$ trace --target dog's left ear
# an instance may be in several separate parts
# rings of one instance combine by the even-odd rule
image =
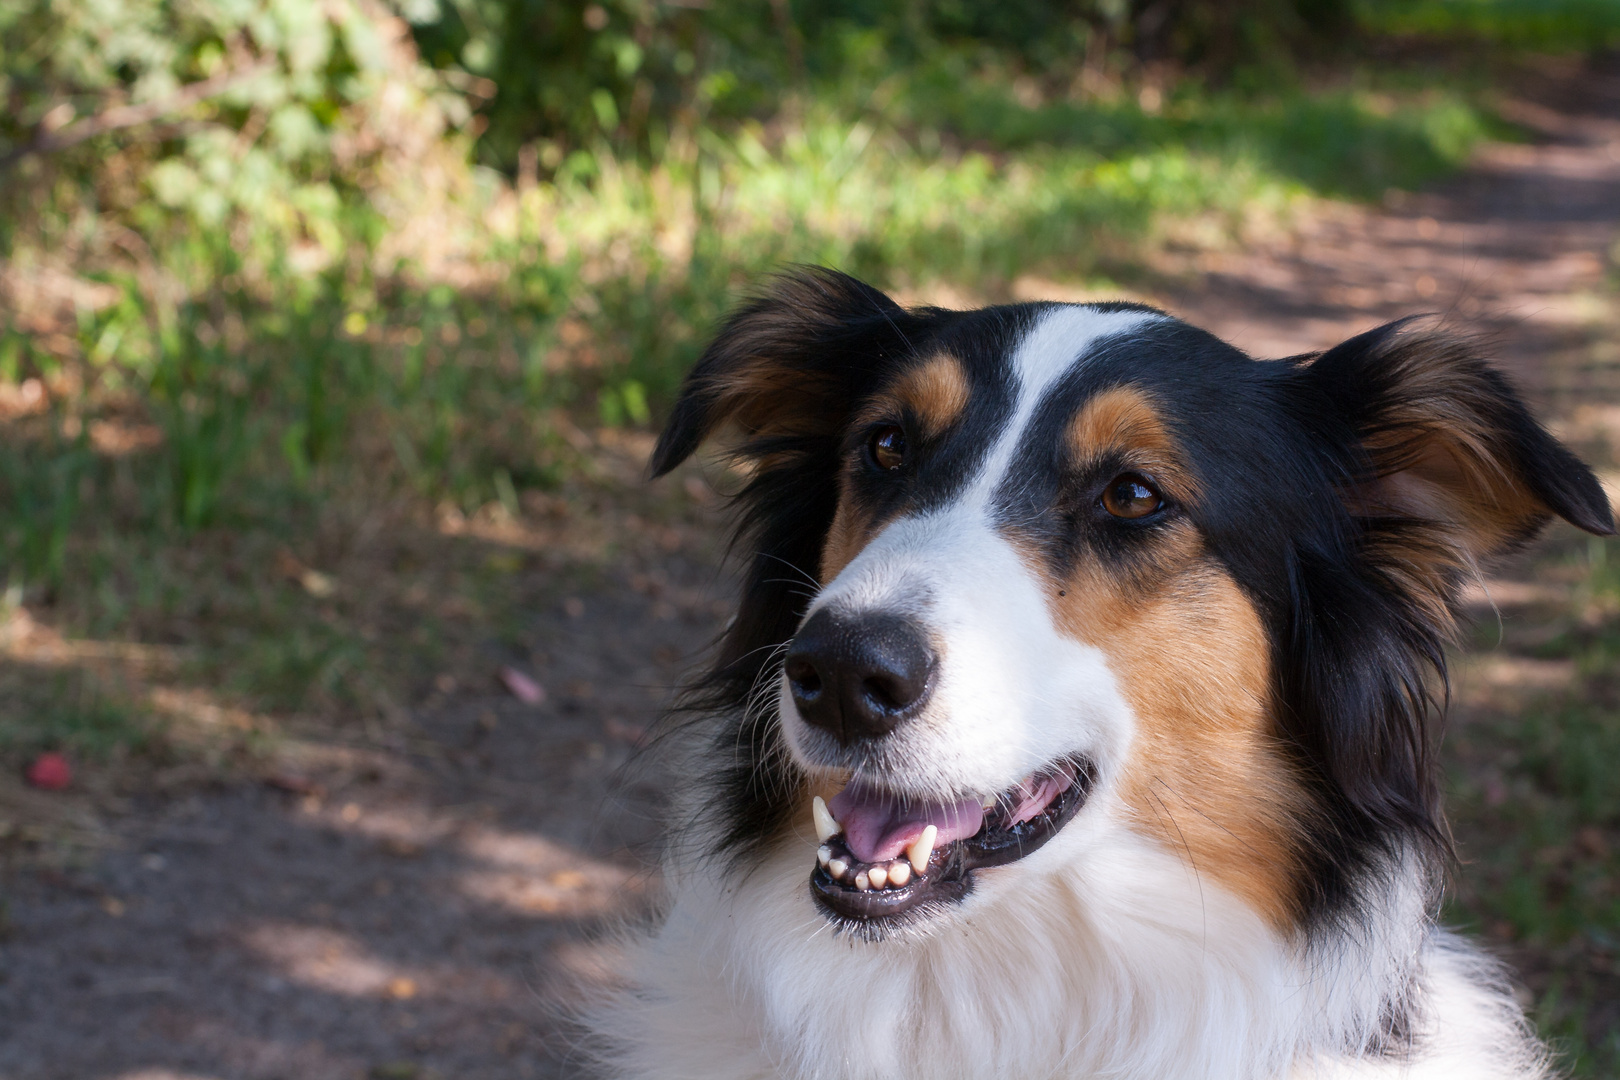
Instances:
[[[1405,320],[1372,330],[1323,353],[1308,368],[1330,410],[1349,424],[1361,452],[1361,471],[1343,493],[1352,513],[1365,520],[1401,519],[1426,525],[1426,543],[1405,555],[1419,563],[1432,559],[1469,565],[1530,539],[1554,514],[1590,533],[1610,536],[1615,530],[1609,500],[1595,474],[1537,422],[1503,376],[1488,365],[1466,339],[1431,331],[1413,330]]]
[[[1594,474],[1535,421],[1508,383],[1465,338],[1413,328],[1409,320],[1369,331],[1316,357],[1294,360],[1306,392],[1293,399],[1298,423],[1322,446],[1331,465],[1320,479],[1351,520],[1321,504],[1321,530],[1297,550],[1292,566],[1292,610],[1280,672],[1280,724],[1324,790],[1326,814],[1311,844],[1321,864],[1307,878],[1314,893],[1306,908],[1356,903],[1354,878],[1415,842],[1443,851],[1449,844],[1440,811],[1432,725],[1433,676],[1446,674],[1445,648],[1460,587],[1485,558],[1527,540],[1554,515],[1601,536],[1615,531],[1607,497]]]

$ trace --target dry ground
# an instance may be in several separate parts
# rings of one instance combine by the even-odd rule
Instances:
[[[574,1075],[578,1068],[552,1009],[560,985],[599,966],[602,932],[616,915],[633,911],[654,885],[647,860],[658,829],[657,773],[621,770],[683,669],[723,621],[727,589],[713,495],[695,472],[645,492],[630,480],[646,440],[602,437],[609,493],[540,527],[446,520],[436,529],[383,531],[366,542],[391,554],[376,565],[457,565],[487,588],[519,595],[527,615],[512,626],[483,627],[478,602],[457,600],[458,576],[441,578],[429,603],[464,630],[440,672],[418,672],[421,692],[375,721],[339,729],[285,723],[229,769],[178,762],[127,785],[93,771],[67,796],[0,787],[0,818],[14,854],[0,882],[6,922],[0,952],[0,1076],[8,1080],[507,1078]],[[1320,348],[1386,319],[1429,309],[1482,334],[1560,430],[1611,469],[1620,443],[1620,354],[1611,266],[1620,218],[1620,71],[1561,65],[1525,79],[1506,108],[1534,137],[1485,147],[1466,174],[1429,193],[1389,197],[1381,207],[1318,206],[1278,242],[1164,263],[1150,296],[1256,353],[1278,355]],[[1460,664],[1458,725],[1461,732],[1576,684],[1574,661],[1543,658],[1536,648],[1592,612],[1579,606],[1581,541],[1558,530],[1539,551],[1514,563],[1491,588],[1503,628]],[[1569,955],[1525,943],[1511,922],[1482,927],[1519,965],[1536,996],[1576,963],[1599,997],[1583,1021],[1593,1042],[1619,1027],[1612,953]],[[165,664],[173,660],[62,640],[20,610],[1,633],[13,668],[42,673],[77,663]],[[200,724],[253,726],[178,679],[164,700]],[[549,692],[540,706],[521,703],[495,679],[504,664],[534,675]],[[1494,787],[1488,764],[1462,784],[1462,796],[1509,813],[1513,791]],[[1493,842],[1481,815],[1462,815],[1465,860]],[[382,588],[337,561],[338,590]],[[1016,291],[1063,295],[1057,286],[1024,280]],[[1604,852],[1620,838],[1598,834],[1587,847]]]

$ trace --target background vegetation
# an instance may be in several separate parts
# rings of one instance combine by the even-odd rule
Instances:
[[[1367,199],[1445,175],[1484,137],[1514,137],[1490,107],[1492,71],[1524,53],[1620,46],[1620,5],[1611,0],[904,0],[658,2],[642,0],[13,0],[0,9],[0,616],[27,608],[69,637],[173,647],[190,674],[256,707],[291,715],[378,718],[418,688],[442,643],[420,625],[379,642],[358,613],[325,579],[291,552],[343,546],[378,520],[492,521],[563,512],[614,481],[589,433],[654,426],[711,323],[751,280],[788,260],[836,264],[906,295],[943,286],[990,300],[1016,294],[1021,276],[1094,286],[1143,278],[1155,252],[1218,249],[1280,225],[1311,199]],[[1610,884],[1570,886],[1591,902],[1549,902],[1537,853],[1620,821],[1614,703],[1591,695],[1573,711],[1536,716],[1473,745],[1509,747],[1548,805],[1505,855],[1500,881],[1463,894],[1460,918],[1510,922],[1522,938],[1562,947],[1620,931],[1620,901]],[[64,674],[50,686],[17,683],[0,718],[0,756],[60,747],[102,759],[166,753],[152,716],[102,680]],[[1620,1046],[1587,1042],[1573,987],[1542,1006],[1590,1071],[1616,1067]],[[1570,633],[1555,644],[1597,678],[1616,662],[1613,629]],[[501,567],[482,562],[460,579],[496,625],[509,597]]]

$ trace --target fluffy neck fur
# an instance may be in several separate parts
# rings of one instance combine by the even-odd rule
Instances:
[[[1542,1057],[1487,961],[1432,926],[1430,875],[1415,860],[1368,884],[1358,923],[1289,940],[1179,857],[1132,832],[1106,791],[1097,793],[1084,828],[1026,859],[1014,893],[989,880],[960,912],[915,938],[872,944],[839,936],[814,907],[805,884],[815,845],[808,835],[787,836],[746,873],[676,856],[667,868],[670,906],[659,933],[634,944],[626,955],[626,989],[592,1016],[611,1074],[639,1078],[796,1078],[882,1080],[1008,1077],[1230,1078],[1283,1077],[1540,1077]]]

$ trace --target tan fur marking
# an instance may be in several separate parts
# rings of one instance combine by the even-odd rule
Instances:
[[[819,572],[822,585],[831,582],[871,539],[871,522],[856,511],[848,494],[848,482],[841,482],[838,506],[824,545]]]
[[[1138,827],[1187,860],[1192,871],[1236,893],[1279,928],[1288,929],[1296,918],[1298,824],[1310,805],[1296,776],[1271,734],[1269,646],[1258,613],[1224,568],[1207,554],[1195,527],[1183,519],[1153,539],[1128,566],[1106,564],[1094,556],[1083,558],[1063,579],[1051,582],[1051,606],[1060,631],[1103,651],[1139,723],[1120,791]],[[1068,448],[1078,464],[1113,453],[1152,478],[1170,498],[1184,502],[1196,499],[1198,484],[1184,464],[1175,440],[1144,391],[1121,386],[1096,395],[1077,414],[1067,429]],[[1030,566],[1045,565],[1032,553]]]
[[[1184,501],[1196,498],[1199,492],[1194,477],[1179,463],[1175,441],[1145,392],[1135,387],[1123,386],[1104,391],[1092,397],[1070,422],[1067,433],[1068,447],[1075,462],[1086,462],[1110,452],[1126,453],[1133,467],[1151,475],[1168,496]]]
[[[1053,608],[1060,630],[1103,651],[1139,722],[1120,792],[1139,827],[1188,861],[1193,871],[1233,891],[1282,930],[1295,919],[1298,825],[1309,804],[1297,779],[1269,733],[1269,651],[1258,613],[1223,568],[1202,553],[1200,539],[1185,525],[1156,553],[1154,581],[1127,581],[1115,569],[1092,562],[1075,570],[1062,583]]]
[[[922,430],[910,433],[913,437],[930,438],[938,436],[957,420],[966,407],[970,396],[969,382],[960,361],[952,355],[942,353],[905,371],[863,408],[855,422],[856,426],[880,422],[885,419],[897,419],[908,413],[916,418]]]
[[[942,354],[917,367],[913,368],[901,377],[895,389],[896,396],[913,410],[920,420],[924,437],[934,437],[950,427],[965,410],[969,399],[969,383],[960,361],[947,354]]]

